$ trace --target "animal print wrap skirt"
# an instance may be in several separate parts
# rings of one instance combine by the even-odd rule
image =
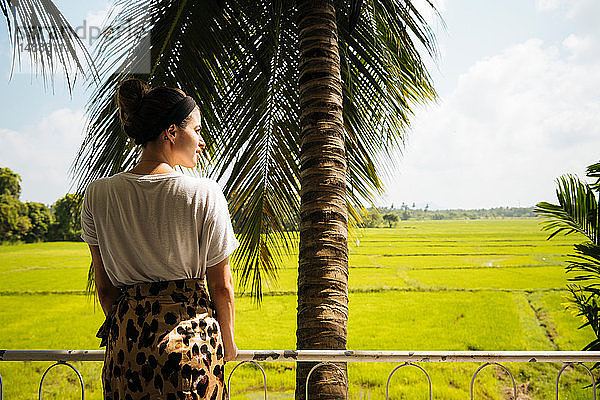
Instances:
[[[122,293],[97,334],[102,340],[101,346],[107,346],[102,374],[105,400],[151,400],[156,399],[179,400],[203,399],[220,400],[227,398],[224,383],[224,351],[215,309],[210,300],[202,280],[196,279],[181,280],[132,285],[122,289]]]

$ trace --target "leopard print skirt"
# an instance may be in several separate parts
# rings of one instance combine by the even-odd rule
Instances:
[[[202,280],[196,279],[139,284],[124,288],[115,306],[100,329],[97,336],[103,339],[101,345],[107,345],[102,375],[105,400],[152,400],[157,399],[176,400],[225,399],[223,346],[215,309],[210,300]]]

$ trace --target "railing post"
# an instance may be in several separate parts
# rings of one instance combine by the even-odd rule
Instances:
[[[337,365],[330,362],[325,361],[319,363],[312,367],[307,376],[305,383],[305,400],[308,400],[309,396],[309,392],[308,387],[309,379],[314,370],[322,366],[329,365],[335,367],[340,373],[343,379],[345,379],[346,378],[344,373],[342,369],[338,366]],[[348,387],[346,387],[346,394],[348,391]]]
[[[596,400],[596,397],[595,378],[593,374],[589,368],[585,365],[580,362],[574,363],[569,363],[571,362],[565,364],[560,370],[557,376],[556,385],[556,395],[555,399],[558,400],[559,398],[559,382],[561,375],[566,368],[570,366],[574,367],[576,365],[580,365],[584,367],[590,375],[591,377],[593,393],[593,400]]]
[[[429,399],[431,400],[432,398],[432,384],[431,379],[427,372],[420,366],[416,364],[414,364],[410,362],[405,362],[404,364],[400,365],[393,369],[391,373],[389,374],[386,386],[386,400],[389,400],[389,384],[392,376],[396,371],[397,370],[405,366],[413,366],[419,368],[426,376],[428,380],[429,388]]]
[[[250,363],[256,365],[261,371],[263,376],[264,388],[264,399],[267,400],[267,390],[266,375],[261,365],[254,361],[244,361],[239,363],[232,369],[232,370],[229,375],[227,385],[227,391],[230,397],[231,395],[230,384],[231,378],[234,372],[239,366],[243,364]]]
[[[84,400],[84,383],[82,377],[80,373],[75,367],[68,363],[64,361],[57,361],[56,363],[47,368],[42,377],[40,382],[38,394],[38,400],[41,400],[42,396],[42,388],[43,382],[49,370],[56,366],[61,365],[65,365],[69,367],[75,371],[79,379],[81,387],[81,399]]]
[[[484,368],[490,365],[496,365],[502,368],[508,373],[511,378],[513,385],[514,395],[513,400],[517,400],[517,393],[516,384],[514,378],[512,374],[507,368],[500,364],[495,362],[487,362],[478,368],[474,374],[472,378],[471,385],[471,400],[475,399],[474,398],[474,391],[473,393],[474,384],[477,374]]]

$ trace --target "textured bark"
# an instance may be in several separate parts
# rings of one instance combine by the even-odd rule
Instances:
[[[301,189],[297,327],[297,349],[346,349],[348,308],[348,259],[347,236],[346,181],[346,161],[344,147],[342,109],[342,93],[336,19],[333,1],[321,0],[301,0],[297,1],[300,57],[299,72],[301,144],[300,159],[300,177]],[[332,366],[321,367],[312,373],[309,384],[309,399],[347,399],[346,364],[338,363],[344,372],[344,377]],[[297,363],[296,399],[305,399],[305,377],[315,363]]]

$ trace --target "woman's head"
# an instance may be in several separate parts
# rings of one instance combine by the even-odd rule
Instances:
[[[194,119],[192,114],[197,114],[195,119],[199,119],[199,112],[193,113],[191,112],[198,109],[194,101],[190,98],[180,89],[163,87],[149,88],[143,81],[136,79],[128,79],[121,84],[117,90],[117,101],[121,123],[126,134],[142,146],[159,138],[160,134],[173,125],[183,130]]]

